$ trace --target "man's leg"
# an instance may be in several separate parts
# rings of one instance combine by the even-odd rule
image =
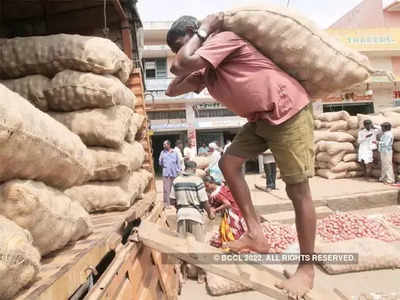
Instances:
[[[171,186],[170,188],[170,184],[169,177],[167,177],[163,176],[163,196],[164,206],[165,208],[169,208],[170,204],[170,199],[169,201]],[[169,193],[168,191],[169,189]]]
[[[238,252],[245,249],[253,250],[259,253],[268,253],[270,247],[266,241],[263,231],[253,205],[249,189],[241,169],[246,159],[228,154],[224,154],[219,163],[227,183],[233,195],[239,206],[247,225],[248,231],[245,235],[242,236],[240,240],[227,243],[224,246],[231,249],[233,251]]]
[[[273,189],[274,184],[273,175],[273,167],[271,163],[267,163],[266,166],[267,186],[268,189]]]
[[[287,184],[286,191],[294,206],[296,218],[296,226],[300,249],[300,253],[310,255],[314,253],[314,249],[316,228],[316,216],[311,194],[309,183],[307,182],[296,184]],[[313,287],[314,267],[312,263],[300,263],[296,272],[292,277],[277,285],[279,287],[289,291],[294,295],[304,295],[307,291]]]
[[[194,221],[190,221],[191,225],[191,232],[194,236],[196,240],[200,242],[204,242],[204,237],[205,239],[204,232],[204,228],[203,224]],[[197,267],[197,271],[198,283],[203,283],[205,282],[206,274],[204,270],[199,267]]]
[[[272,189],[276,189],[276,182],[277,168],[276,163],[271,163],[272,179]]]

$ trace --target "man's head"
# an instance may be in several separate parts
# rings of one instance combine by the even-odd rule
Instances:
[[[175,144],[176,146],[177,147],[182,150],[183,148],[183,144],[181,140],[177,140]]]
[[[218,145],[214,142],[210,143],[209,146],[210,152],[213,152],[217,150],[218,149]]]
[[[195,144],[194,140],[189,140],[189,147],[194,147],[195,145]]]
[[[215,191],[218,185],[218,184],[212,176],[208,175],[206,176],[205,176],[203,180],[205,185],[206,191],[209,193],[211,193]]]
[[[202,143],[202,147],[205,148],[206,148],[206,143]]]
[[[197,164],[193,161],[185,161],[185,168],[186,172],[193,173],[195,173],[196,167],[197,169]]]
[[[363,125],[364,123],[364,128],[368,130],[370,130],[372,127],[372,121],[368,119],[366,120],[364,120]]]
[[[392,127],[391,123],[387,122],[385,122],[381,124],[381,127],[383,132],[390,131]]]
[[[189,16],[182,16],[177,20],[173,23],[167,34],[167,43],[170,48],[174,53],[178,52],[180,48],[188,42],[200,25],[200,23],[195,17]]]
[[[169,140],[165,140],[163,143],[163,148],[166,150],[170,150],[171,146],[171,142]]]

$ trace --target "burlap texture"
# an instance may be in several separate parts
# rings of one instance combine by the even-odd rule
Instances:
[[[337,121],[329,122],[327,125],[329,129],[328,130],[332,132],[339,131],[346,131],[348,128],[348,121],[343,120],[339,120]]]
[[[266,4],[241,7],[224,13],[224,30],[232,31],[249,41],[260,50],[263,54],[271,59],[285,71],[289,73],[303,85],[312,98],[319,98],[323,96],[343,89],[357,83],[364,81],[369,77],[369,73],[373,71],[369,65],[368,58],[349,48],[335,39],[327,33],[317,28],[311,21],[291,10]]]
[[[343,160],[345,162],[350,162],[357,161],[358,157],[358,154],[356,153],[348,153],[344,155]]]
[[[99,182],[92,182],[85,185],[77,186],[71,188],[65,191],[65,194],[75,201],[78,201],[88,212],[109,211],[119,211],[126,210],[134,203],[136,199],[140,198],[150,180],[147,173],[140,170],[138,171],[129,173],[119,181]]]
[[[90,234],[91,232],[91,225],[89,216],[79,203],[73,201],[63,193],[40,182],[32,181],[12,180],[0,186],[0,213],[30,232],[33,238],[33,245],[38,248],[42,256],[56,250],[64,248],[68,243],[76,241]]]
[[[0,181],[10,180],[15,178],[40,180],[49,185],[64,188],[83,183],[89,180],[93,173],[93,160],[87,149],[78,136],[70,132],[67,128],[36,108],[25,99],[0,84]]]
[[[44,76],[40,75],[32,75],[21,78],[1,81],[0,82],[6,86],[6,87],[22,96],[24,98],[28,100],[36,107],[43,111],[48,111],[48,104],[46,98],[45,100],[44,91],[47,90],[51,86],[50,79]]]
[[[348,121],[350,119],[350,115],[345,111],[340,111],[336,112],[328,112],[320,114],[314,118],[321,121],[330,122],[342,120]]]
[[[9,39],[3,43],[0,49],[0,77],[4,79],[22,77],[27,75],[38,74],[46,75],[51,78],[57,73],[65,69],[69,69],[100,74],[114,74],[118,77],[125,83],[129,77],[133,66],[132,62],[117,45],[110,40],[105,38],[65,34],[56,34],[58,35],[24,37],[20,37]]]
[[[31,234],[10,220],[0,215],[0,299],[12,299],[17,293],[20,290],[34,280],[39,272],[40,264],[40,254],[36,248],[32,246],[32,238]]]
[[[376,239],[368,238],[360,238],[332,243],[323,243],[321,242],[316,244],[316,253],[327,253],[331,254],[336,253],[358,253],[358,264],[321,264],[322,268],[329,274],[339,274],[343,273],[365,271],[369,270],[386,269],[400,268],[400,257],[397,249],[390,244]]]
[[[132,142],[136,139],[141,139],[143,131],[144,125],[145,116],[135,113],[133,113],[128,130],[128,132],[126,138],[127,142]]]
[[[117,105],[124,105],[132,109],[135,107],[135,96],[132,91],[128,88],[117,78],[111,75],[100,75],[91,73],[68,70],[66,70],[57,74],[51,81],[51,85],[44,93],[50,108],[54,111],[73,111],[88,108],[105,108]]]
[[[314,131],[314,142],[316,143],[320,141],[326,141],[345,142],[351,142],[351,143],[355,142],[355,138],[351,135],[345,132],[335,132],[325,131],[321,131],[317,130],[319,131]]]
[[[360,163],[354,161],[350,162],[346,162],[342,161],[337,164],[333,165],[329,165],[331,171],[337,173],[351,171],[362,171],[362,167],[361,167]]]
[[[127,175],[129,171],[136,171],[142,166],[145,156],[144,150],[141,144],[137,142],[130,143],[124,142],[120,148],[121,149],[113,149],[101,147],[93,147],[89,149],[94,158],[94,174],[90,181],[104,181],[117,180]]]
[[[318,151],[322,152],[326,152],[330,155],[334,155],[338,153],[343,151],[346,153],[351,153],[355,152],[355,148],[353,144],[348,142],[344,142],[324,141],[320,141],[317,143],[317,147]]]
[[[132,114],[132,110],[125,106],[116,106],[105,109],[81,110],[82,111],[59,113],[49,113],[52,117],[63,124],[73,132],[78,135],[87,146],[100,146],[118,149],[122,144],[127,134],[130,119]]]
[[[317,169],[316,172],[317,175],[324,178],[329,179],[335,179],[352,178],[364,176],[362,171],[348,171],[338,172],[334,172],[329,169]]]
[[[334,155],[330,155],[329,153],[325,152],[323,152],[317,153],[316,157],[316,161],[325,162],[334,165],[338,164],[343,158],[346,153],[347,152],[342,151]]]

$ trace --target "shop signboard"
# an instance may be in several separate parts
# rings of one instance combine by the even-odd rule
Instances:
[[[200,120],[196,121],[196,128],[199,129],[209,129],[228,128],[237,128],[242,126],[247,123],[247,120],[242,118],[228,119],[224,120],[223,118],[219,119],[214,119]]]

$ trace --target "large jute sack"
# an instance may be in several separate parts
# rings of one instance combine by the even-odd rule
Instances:
[[[389,108],[385,108],[380,111],[382,113],[391,112],[395,112],[400,113],[400,107],[387,107]]]
[[[197,156],[192,160],[197,164],[197,168],[202,169],[204,169],[208,167],[211,159],[209,156]]]
[[[50,77],[63,70],[69,69],[100,74],[114,74],[121,79],[122,82],[126,82],[129,77],[133,66],[132,62],[120,48],[110,40],[104,38],[87,36],[63,34],[56,35],[25,37],[20,37],[9,39],[3,43],[0,49],[0,77],[4,79],[22,77],[27,75],[36,74],[48,75]]]
[[[387,121],[391,123],[393,129],[400,126],[400,113],[396,112],[386,112],[382,115],[387,118]]]
[[[395,141],[400,141],[400,128],[396,128],[392,129],[392,131],[393,137]]]
[[[357,162],[353,161],[354,162],[346,162],[342,161],[335,165],[330,165],[330,170],[333,172],[337,173],[351,171],[361,171],[362,169],[361,165]]]
[[[340,132],[320,131],[314,131],[314,142],[316,143],[319,141],[326,141],[345,142],[355,142],[355,138],[351,135],[345,132]]]
[[[356,162],[358,159],[358,154],[356,153],[348,153],[344,155],[343,160],[345,162]]]
[[[89,180],[93,173],[93,160],[87,149],[78,136],[70,132],[67,128],[36,108],[25,99],[0,84],[0,182],[16,178],[40,180],[52,186],[64,188],[83,183]]]
[[[0,215],[0,299],[12,299],[17,293],[17,292],[34,280],[39,272],[41,256],[39,252],[32,244],[32,237],[29,231],[25,230],[10,220]]]
[[[400,141],[397,141],[393,143],[393,150],[397,152],[400,152]]]
[[[63,124],[73,132],[78,135],[87,146],[101,146],[114,148],[118,149],[122,144],[127,134],[130,120],[132,114],[132,110],[125,106],[115,106],[105,109],[81,110],[82,111],[59,113],[49,113],[52,117]]]
[[[348,122],[348,128],[351,129],[358,129],[358,125],[359,125],[357,116],[350,116],[347,122]]]
[[[334,172],[329,169],[318,169],[317,171],[316,169],[316,174],[321,177],[328,179],[337,179],[350,178],[354,178],[363,176],[363,172],[361,171],[350,171]]]
[[[63,193],[40,182],[32,181],[12,180],[0,186],[0,214],[5,216],[30,232],[33,237],[33,245],[38,248],[42,256],[59,249],[65,247],[68,243],[76,241],[90,234],[92,230],[89,216],[79,203],[73,201]]]
[[[356,139],[358,138],[358,136],[359,130],[357,129],[350,129],[346,130],[346,134],[347,133],[351,135]]]
[[[145,116],[137,113],[133,113],[130,122],[126,139],[128,142],[132,142],[136,139],[140,139],[143,131]]]
[[[115,149],[100,147],[93,147],[88,149],[94,158],[94,174],[90,181],[104,181],[117,180],[127,175],[129,171],[136,171],[142,166],[145,157],[145,153],[142,145],[137,142],[130,143],[124,142],[119,149]]]
[[[131,90],[127,87],[117,78],[111,75],[100,75],[92,73],[82,72],[70,70],[66,70],[57,74],[51,81],[51,85],[44,93],[49,106],[54,111],[73,111],[88,108],[105,108],[117,105],[125,105],[133,110],[135,103],[135,96]]]
[[[320,129],[324,128],[322,126],[323,122],[319,120],[314,120],[314,128],[316,129]]]
[[[383,123],[388,121],[388,118],[380,114],[378,115],[371,115],[357,114],[359,124],[359,128],[362,129],[364,128],[364,124],[363,124],[365,120],[370,120],[375,125],[380,125]]]
[[[319,141],[317,144],[318,151],[322,152],[326,152],[330,155],[334,155],[338,153],[343,151],[346,153],[356,152],[353,144],[348,142],[344,142],[324,141]]]
[[[393,161],[397,163],[400,163],[400,153],[398,152],[394,152],[393,155]]]
[[[348,122],[344,120],[339,120],[337,121],[330,122],[328,123],[329,131],[333,132],[336,131],[346,131],[348,128]]]
[[[325,162],[317,161],[315,163],[316,168],[321,169],[328,169],[330,167],[329,163]]]
[[[44,91],[46,90],[51,86],[50,79],[44,76],[40,75],[31,75],[22,78],[0,81],[0,83],[4,84],[6,87],[22,96],[24,98],[28,100],[36,107],[43,111],[48,111],[48,104],[46,98],[45,100]]]
[[[269,5],[255,5],[235,9],[224,13],[224,29],[235,33],[251,42],[255,46],[266,56],[272,59],[278,66],[298,80],[305,88],[312,98],[318,98],[366,80],[372,70],[369,65],[368,58],[349,48],[333,38],[327,33],[317,28],[311,21],[295,12],[286,8]]]
[[[345,111],[340,111],[336,112],[328,112],[320,114],[316,117],[317,120],[329,122],[337,121],[342,120],[348,121],[350,117],[350,115]]]
[[[325,152],[321,152],[316,155],[316,161],[330,163],[328,164],[334,165],[338,164],[343,158],[346,153],[347,152],[342,151],[334,155],[330,155],[329,153]]]
[[[229,280],[217,275],[207,272],[206,279],[206,285],[207,289],[212,296],[218,296],[250,290],[250,288],[240,283]]]
[[[121,211],[126,210],[133,204],[135,200],[139,198],[146,188],[146,183],[148,179],[147,174],[139,171],[129,173],[124,177],[118,181],[98,182],[91,182],[87,184],[70,188],[65,191],[65,194],[75,201],[79,202],[86,210],[87,212],[112,211]]]
[[[316,244],[316,252],[320,254],[327,253],[331,254],[354,253],[358,253],[358,262],[356,263],[343,264],[327,263],[325,264],[321,263],[322,268],[329,274],[339,274],[343,273],[364,271],[382,269],[387,269],[400,268],[400,260],[399,251],[389,243],[370,238],[358,238],[356,239],[348,240],[331,243],[325,243],[321,242]]]

